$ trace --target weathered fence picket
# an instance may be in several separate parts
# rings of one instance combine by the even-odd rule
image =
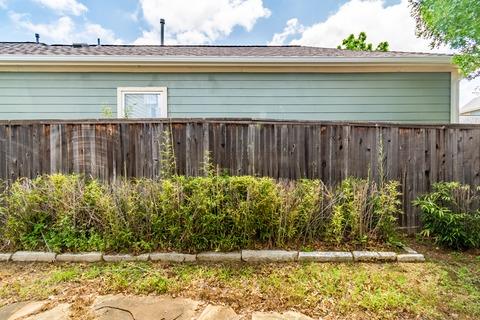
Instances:
[[[176,119],[135,121],[134,120],[103,120],[75,121],[0,121],[0,178],[9,181],[21,177],[34,177],[40,174],[56,172],[69,173],[81,173],[105,180],[113,180],[122,177],[159,177],[162,171],[165,136],[170,137],[176,160],[176,169],[179,174],[194,175],[202,174],[202,167],[207,152],[215,167],[232,175],[249,175],[268,176],[279,179],[318,178],[329,184],[337,183],[347,176],[368,177],[378,179],[380,174],[389,179],[401,181],[405,214],[400,220],[401,227],[414,232],[419,226],[419,216],[410,203],[416,196],[429,190],[433,182],[455,180],[476,185],[480,184],[480,125],[415,125],[321,122],[279,121],[239,119]]]

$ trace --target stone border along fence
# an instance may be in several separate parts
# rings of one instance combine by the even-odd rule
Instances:
[[[366,251],[314,251],[310,252],[278,250],[244,250],[233,252],[205,252],[197,254],[187,254],[174,252],[141,254],[136,256],[128,254],[104,254],[100,252],[79,253],[77,254],[68,253],[58,254],[51,252],[38,252],[20,251],[13,253],[0,253],[0,262],[62,262],[83,263],[106,262],[147,261],[169,263],[193,263],[197,262],[214,263],[272,263],[295,262],[410,262],[425,262],[425,257],[409,247],[404,247],[405,253]]]

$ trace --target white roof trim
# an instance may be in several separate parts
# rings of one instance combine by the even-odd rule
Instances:
[[[419,56],[397,57],[306,57],[302,56],[296,57],[264,57],[216,56],[120,56],[98,55],[0,55],[0,62],[22,63],[29,62],[99,62],[122,63],[243,63],[247,64],[254,63],[264,63],[268,64],[285,63],[299,64],[306,63],[332,64],[343,63],[351,63],[386,64],[397,63],[404,64],[452,64],[451,56]]]

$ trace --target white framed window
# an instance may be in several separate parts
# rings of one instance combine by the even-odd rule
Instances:
[[[117,90],[117,113],[119,118],[165,118],[168,116],[167,93],[167,87],[119,87]]]

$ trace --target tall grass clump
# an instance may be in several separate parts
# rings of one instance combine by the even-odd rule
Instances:
[[[401,202],[399,198],[399,185],[397,181],[384,182],[380,187],[375,183],[367,179],[348,178],[339,185],[336,194],[337,198],[332,209],[332,216],[329,222],[329,226],[327,231],[331,239],[338,243],[351,241],[365,243],[372,239],[381,240],[392,242],[396,241],[395,232],[397,216],[401,213]]]
[[[373,241],[387,241],[395,235],[396,217],[399,213],[398,184],[392,181],[379,186],[372,181],[349,178],[336,187],[328,187],[318,180],[279,181],[269,178],[246,176],[224,176],[214,174],[213,170],[206,168],[204,177],[188,177],[169,174],[159,180],[145,179],[121,180],[111,183],[104,183],[97,180],[76,175],[55,174],[40,176],[34,179],[19,179],[6,188],[0,196],[0,234],[9,248],[14,249],[65,251],[72,252],[98,250],[117,252],[141,252],[157,250],[175,250],[189,252],[209,250],[231,250],[256,247],[283,248],[313,245],[320,242],[363,244]]]

